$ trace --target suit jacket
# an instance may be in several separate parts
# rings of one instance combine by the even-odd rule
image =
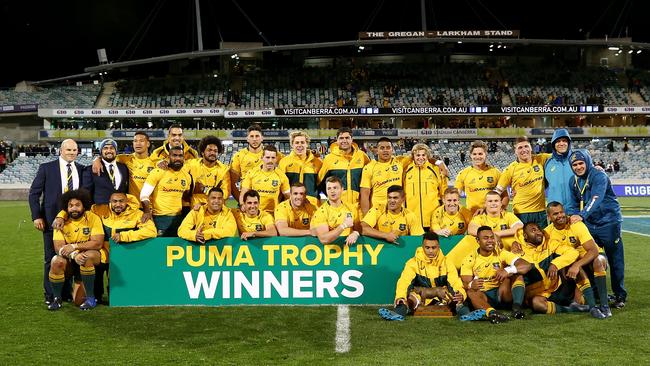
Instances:
[[[59,159],[57,159],[40,165],[35,178],[31,185],[28,197],[32,219],[33,220],[40,218],[45,219],[45,226],[46,230],[51,230],[50,226],[58,213],[62,209],[60,205],[60,198],[62,194],[61,171],[60,173]],[[83,187],[83,176],[84,166],[74,161],[79,178],[79,187]]]
[[[115,189],[108,174],[106,166],[104,164],[104,171],[98,176],[92,173],[92,166],[86,167],[83,172],[83,187],[87,189],[91,194],[91,198],[95,204],[109,204],[110,195],[116,190],[122,193],[128,193],[129,175],[128,167],[125,164],[117,162],[117,166],[122,178],[119,187]]]

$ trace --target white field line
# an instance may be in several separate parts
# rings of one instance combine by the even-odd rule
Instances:
[[[335,341],[336,345],[335,349],[336,353],[346,353],[350,351],[351,345],[350,327],[349,306],[347,305],[339,305],[337,308],[337,313],[336,334]]]
[[[622,232],[638,235],[646,237],[650,237],[650,235],[648,234],[641,233],[633,231],[625,230],[621,230]]]

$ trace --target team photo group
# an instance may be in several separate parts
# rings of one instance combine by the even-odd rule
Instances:
[[[453,177],[440,157],[425,143],[416,143],[408,154],[398,156],[389,137],[378,138],[373,160],[353,139],[353,130],[340,127],[326,155],[310,149],[310,137],[302,130],[290,133],[291,152],[285,156],[272,144],[264,144],[263,129],[255,123],[247,129],[247,147],[236,152],[229,165],[218,160],[225,150],[220,138],[206,135],[194,150],[185,140],[180,124],[169,127],[167,141],[153,151],[146,131],[134,133],[131,154],[120,154],[116,140],[102,140],[98,155],[88,167],[76,162],[80,150],[74,140],[63,140],[58,159],[41,164],[29,192],[29,203],[34,227],[43,233],[44,257],[43,290],[48,310],[59,310],[67,301],[85,311],[110,302],[110,245],[121,245],[156,237],[178,237],[199,245],[222,238],[238,237],[242,240],[279,236],[314,236],[321,244],[355,245],[362,235],[395,244],[401,236],[420,236],[421,243],[395,283],[387,283],[384,292],[396,291],[393,307],[378,309],[382,319],[400,321],[430,305],[446,308],[461,321],[485,320],[495,323],[526,318],[530,312],[545,314],[584,312],[597,319],[612,318],[612,310],[625,307],[624,264],[621,209],[606,173],[594,164],[588,150],[574,149],[567,129],[557,129],[551,138],[552,152],[535,154],[527,137],[513,140],[514,160],[502,172],[490,164],[487,142],[473,141],[467,153],[472,163]],[[445,254],[441,249],[441,241],[454,237],[458,242]],[[608,294],[606,277],[609,273],[612,294]]]

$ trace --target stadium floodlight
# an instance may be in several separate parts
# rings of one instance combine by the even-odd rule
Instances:
[[[612,46],[608,47],[608,49],[614,51],[618,51],[619,49],[619,48],[615,46]]]
[[[494,44],[490,44],[490,46],[488,47],[493,48],[494,46]]]
[[[358,50],[364,50],[365,48],[365,46],[361,45],[359,47],[358,45]]]
[[[497,48],[501,48],[502,46],[500,43],[497,47]]]
[[[629,50],[628,53],[631,54],[635,51],[633,50]]]
[[[460,41],[457,41],[458,44],[462,44],[463,42],[459,40]]]
[[[640,54],[642,51],[643,50],[638,50],[637,49],[636,54]]]
[[[238,54],[233,54],[232,56],[231,54],[231,59],[235,59],[238,58]]]

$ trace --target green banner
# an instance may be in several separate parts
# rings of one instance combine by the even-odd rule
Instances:
[[[111,241],[110,260],[110,306],[210,305],[215,306],[227,305],[342,304],[385,304],[393,302],[395,285],[405,263],[422,243],[422,237],[401,237],[396,245],[361,236],[353,247],[345,247],[342,237],[334,244],[322,245],[315,237],[301,237],[297,238],[279,237],[243,241],[238,238],[229,238],[198,245],[179,238],[157,238],[129,244],[116,244]],[[463,236],[440,239],[443,253],[449,252]]]

